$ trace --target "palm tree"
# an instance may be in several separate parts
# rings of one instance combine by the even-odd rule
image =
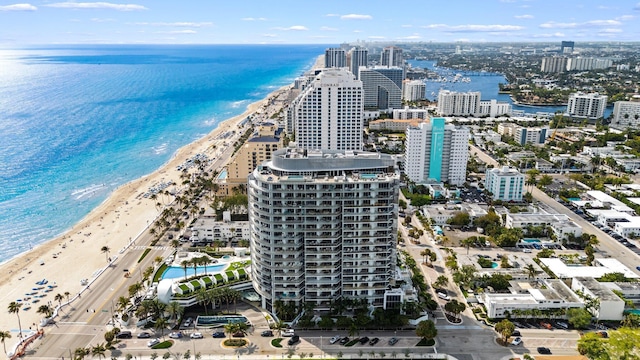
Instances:
[[[420,252],[420,255],[424,257],[424,261],[422,261],[426,264],[427,261],[426,260],[429,255],[431,251],[430,249],[425,249]]]
[[[97,344],[97,345],[91,348],[91,353],[92,357],[98,357],[103,358],[105,357],[105,353],[107,349],[106,345],[104,344]]]
[[[64,294],[64,295],[67,299],[67,303],[68,301],[69,303],[70,293],[69,291],[65,291]]]
[[[163,339],[164,339],[164,331],[166,328],[168,323],[166,319],[163,317],[161,316],[155,320],[155,324],[154,326],[155,330],[160,331],[160,334]]]
[[[43,315],[48,318],[49,317],[52,315],[53,311],[51,307],[48,305],[44,304],[40,306],[36,312]]]
[[[108,263],[109,260],[109,256],[108,258],[110,250],[110,248],[108,246],[104,246],[101,248],[101,252],[104,253],[105,253],[106,259]]]
[[[59,307],[61,307],[61,302],[64,298],[65,297],[61,294],[59,293],[55,295],[54,300],[59,302]]]
[[[6,347],[5,340],[11,338],[11,333],[8,331],[0,331],[0,342],[2,342],[5,354],[6,354]]]
[[[230,336],[238,331],[239,331],[239,323],[226,323],[228,324],[224,325],[224,331]]]
[[[129,286],[128,290],[129,294],[131,297],[136,296],[141,289],[142,289],[142,285],[139,283],[137,282]]]
[[[212,263],[211,258],[207,255],[203,255],[205,256],[200,257],[200,264],[204,266],[204,274],[207,274],[207,265]]]
[[[116,302],[116,310],[120,312],[123,312],[129,307],[130,303],[130,299],[124,296],[120,296]]]
[[[181,262],[181,266],[183,267],[185,275],[185,281],[187,278],[187,269],[189,266],[191,262],[188,260],[184,260]]]
[[[90,349],[86,348],[76,348],[74,351],[74,356],[75,354],[74,360],[83,360],[86,356],[90,354]]]
[[[527,273],[528,274],[528,278],[531,279],[535,278],[537,273],[535,266],[532,264],[528,264],[524,269]]]
[[[19,303],[14,301],[15,302],[11,302],[8,306],[8,312],[11,313],[15,313],[18,319],[19,329],[19,337],[22,338],[22,332],[20,319],[19,314],[20,309],[23,303]]]
[[[171,318],[177,320],[179,316],[183,314],[184,313],[184,309],[178,302],[174,301],[173,301],[168,304],[167,309],[168,313],[170,314]]]

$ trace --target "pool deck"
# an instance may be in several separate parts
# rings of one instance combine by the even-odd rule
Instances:
[[[182,268],[182,262],[186,260],[191,261],[192,259],[204,256],[209,256],[213,262],[208,267],[207,275],[212,275],[222,273],[229,270],[229,266],[233,263],[237,262],[250,261],[251,259],[249,255],[243,256],[229,255],[219,258],[214,258],[204,253],[198,252],[189,252],[179,251],[174,258],[174,260],[167,266],[174,267],[178,267]],[[225,265],[222,269],[214,271],[209,271],[212,265]],[[174,281],[180,281],[185,280],[183,276],[178,278],[173,278]],[[245,270],[249,273],[250,267],[246,265]],[[204,268],[204,266],[198,266],[198,270]]]

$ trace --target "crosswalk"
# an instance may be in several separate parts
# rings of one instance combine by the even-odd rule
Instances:
[[[172,247],[170,246],[135,246],[131,248],[134,250],[143,251],[147,249],[155,250],[159,250],[163,251],[172,249]]]

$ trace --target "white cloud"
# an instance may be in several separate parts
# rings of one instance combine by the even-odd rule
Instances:
[[[634,19],[636,17],[633,15],[623,15],[614,19],[620,21],[625,21]]]
[[[533,15],[525,14],[523,15],[515,15],[514,18],[521,19],[533,19],[534,17]]]
[[[30,4],[24,3],[20,4],[15,4],[3,6],[0,6],[0,11],[36,11],[37,7]]]
[[[573,22],[569,23],[565,23],[553,22],[554,21],[544,23],[539,25],[540,28],[546,28],[550,29],[555,28],[562,28],[566,29],[569,28],[590,27],[594,27],[615,26],[622,25],[621,21],[615,20],[593,20],[585,22],[579,23]]]
[[[141,5],[133,4],[118,4],[103,2],[63,2],[59,3],[54,3],[43,6],[58,8],[75,9],[107,9],[121,11],[129,11],[148,10],[147,8]]]
[[[399,37],[398,40],[416,40],[421,39],[421,36],[417,34],[413,34],[405,37]]]
[[[514,3],[517,1],[513,0],[500,0],[500,2],[505,3]]]
[[[338,31],[339,29],[331,27],[323,26],[319,29],[322,31]]]
[[[565,34],[560,32],[555,32],[557,33],[550,33],[534,34],[533,37],[536,38],[549,38],[556,37],[560,38],[561,37],[565,37]]]
[[[353,30],[354,33],[361,33],[364,31],[360,30]]]
[[[288,31],[306,31],[310,30],[306,27],[301,25],[293,25],[295,26],[285,27],[287,28],[279,27],[273,28],[277,30]]]
[[[600,30],[600,33],[607,33],[612,34],[617,33],[621,33],[623,32],[622,29],[614,28],[608,28]]]
[[[265,37],[274,38],[278,36],[277,34],[266,33],[261,35],[263,37]]]
[[[401,25],[402,28],[412,28],[413,26],[414,25],[406,24],[405,25]]]
[[[329,17],[338,17],[341,15],[337,14],[329,13],[331,14],[327,14],[324,16]]]
[[[386,37],[382,36],[370,36],[367,38],[371,39],[376,40],[386,39]]]
[[[243,21],[266,21],[267,19],[263,17],[256,18],[250,17],[245,17],[247,18],[242,18]]]
[[[168,34],[194,34],[198,33],[194,30],[176,30],[172,31],[159,32],[157,33]]]
[[[370,15],[360,14],[346,14],[348,15],[343,15],[339,17],[343,20],[370,20],[374,18]]]
[[[151,23],[145,22],[140,22],[138,23],[134,23],[134,25],[154,26],[171,27],[193,27],[197,28],[202,27],[208,27],[214,24],[210,22],[155,22]]]
[[[424,28],[433,29],[441,29],[447,32],[495,32],[516,31],[523,30],[524,27],[516,25],[477,25],[473,24],[452,26],[444,24],[430,24],[432,25],[423,26]]]
[[[101,23],[112,22],[116,22],[117,20],[110,18],[92,18],[91,21],[94,22]]]

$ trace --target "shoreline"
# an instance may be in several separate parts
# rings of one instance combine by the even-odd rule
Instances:
[[[167,162],[152,172],[120,186],[112,191],[106,199],[75,224],[61,234],[7,260],[0,264],[0,298],[5,307],[19,298],[23,305],[19,313],[23,331],[38,323],[44,316],[35,312],[42,305],[58,306],[59,301],[54,301],[54,295],[69,293],[65,300],[72,298],[82,290],[81,280],[88,279],[90,283],[109,262],[109,258],[121,258],[125,252],[138,251],[142,252],[149,244],[135,244],[136,237],[144,233],[160,213],[154,200],[141,196],[155,185],[170,182],[181,184],[180,173],[178,166],[197,154],[204,154],[217,159],[224,151],[233,154],[233,137],[240,136],[239,125],[249,116],[274,105],[270,104],[271,100],[292,88],[292,82],[267,94],[264,98],[249,104],[241,114],[223,120],[206,135],[176,150]],[[14,340],[18,339],[18,323],[16,315],[3,310],[0,314],[0,323],[4,324],[3,329],[10,331]],[[46,278],[49,285],[54,285],[50,292],[46,292],[36,303],[35,298],[28,295],[34,288],[34,283]],[[323,63],[323,55],[317,57],[316,61],[308,71]],[[221,138],[222,133],[236,131],[232,138]],[[100,252],[103,246],[109,247],[108,253]],[[218,165],[220,169],[226,166],[228,162]],[[229,142],[229,146],[223,148],[223,142]],[[174,185],[176,192],[180,185]]]

